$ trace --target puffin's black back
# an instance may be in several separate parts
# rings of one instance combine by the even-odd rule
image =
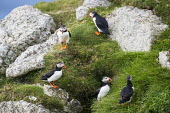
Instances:
[[[41,77],[41,80],[46,80],[51,77],[54,73],[56,71],[61,71],[62,68],[58,68],[56,65],[56,68],[47,73]]]
[[[53,70],[52,70],[41,77],[41,80],[46,80],[52,76],[54,74],[55,70],[54,68]]]
[[[94,16],[95,18],[96,16],[96,24],[98,27],[99,28],[105,33],[109,35],[110,35],[110,32],[108,30],[108,23],[105,18],[96,13]]]
[[[132,83],[130,80],[127,80],[127,86],[123,88],[121,92],[120,97],[121,98],[119,104],[129,101],[131,97],[132,96],[134,91],[133,92]]]

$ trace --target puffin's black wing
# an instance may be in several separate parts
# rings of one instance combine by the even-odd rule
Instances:
[[[101,23],[101,24],[106,26],[108,29],[108,23],[105,18],[99,15],[96,16],[96,21]]]
[[[68,31],[69,33],[70,38],[71,37],[71,33]]]
[[[96,90],[96,94],[98,94],[100,91],[101,87]]]
[[[41,80],[46,80],[52,76],[56,70],[54,69],[52,70],[41,77]]]
[[[96,98],[100,91],[101,87],[97,89],[92,95],[92,97],[95,97]]]
[[[130,100],[130,98],[133,94],[133,89],[132,88],[124,87],[121,92],[120,97],[120,101],[123,103]]]
[[[99,28],[105,33],[110,35],[110,32],[108,30],[108,23],[105,18],[101,17],[99,14],[97,17],[96,15],[96,24],[98,27]]]

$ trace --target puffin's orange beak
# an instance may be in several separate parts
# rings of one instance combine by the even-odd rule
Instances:
[[[66,65],[64,65],[63,67],[65,70],[66,66]]]
[[[110,83],[112,80],[110,77],[109,79]]]
[[[90,18],[90,14],[88,14],[89,19]]]

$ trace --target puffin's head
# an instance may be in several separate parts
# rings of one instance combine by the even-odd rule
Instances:
[[[105,76],[104,78],[103,76],[102,82],[106,83],[110,81],[111,83],[112,79],[110,78]]]
[[[93,11],[89,13],[88,17],[93,17],[91,18],[96,17],[94,16],[98,13]]]
[[[131,82],[132,78],[130,75],[126,77],[126,80],[130,80]]]
[[[65,25],[62,25],[59,29],[62,33],[63,35],[63,32],[67,31],[67,29]]]
[[[57,68],[66,68],[65,64],[61,61],[59,61],[56,65]]]

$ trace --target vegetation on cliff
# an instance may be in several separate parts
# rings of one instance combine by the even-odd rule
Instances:
[[[170,112],[169,106],[170,104],[170,87],[169,83],[170,77],[170,70],[165,69],[161,67],[157,60],[159,52],[170,48],[170,28],[169,28],[159,36],[155,38],[157,38],[153,43],[151,52],[123,52],[118,45],[116,41],[112,41],[105,35],[100,36],[96,36],[93,32],[97,30],[94,25],[90,18],[86,18],[81,21],[77,21],[75,15],[75,8],[76,8],[83,3],[83,0],[59,0],[48,3],[44,2],[36,4],[35,7],[48,14],[52,16],[58,28],[61,24],[65,24],[71,32],[72,36],[67,50],[58,50],[58,45],[55,46],[52,52],[48,53],[45,57],[46,61],[46,65],[45,68],[37,71],[31,72],[24,77],[16,78],[12,80],[7,80],[3,77],[4,82],[0,83],[1,87],[7,86],[7,84],[15,85],[13,90],[25,96],[31,94],[35,90],[29,90],[29,93],[25,92],[23,87],[30,87],[28,86],[17,85],[16,86],[14,82],[30,83],[28,84],[38,83],[43,84],[45,83],[39,79],[45,73],[52,69],[56,64],[60,60],[64,61],[67,67],[63,72],[63,76],[59,80],[55,82],[58,86],[66,90],[70,94],[72,98],[75,98],[81,101],[83,105],[86,105],[84,112],[109,113],[117,113],[136,112],[140,113],[146,112],[157,113],[165,113]],[[119,7],[129,5],[154,11],[154,13],[162,18],[164,23],[170,25],[170,0],[108,0],[112,2],[112,4],[109,8],[96,8],[90,9],[90,11],[94,10],[98,12],[103,16],[107,15],[113,11],[115,7]],[[127,104],[123,106],[118,105],[120,90],[125,86],[126,82],[125,77],[130,74],[133,78],[132,82],[135,88],[135,92],[130,106]],[[108,76],[114,78],[111,86],[111,90],[107,96],[100,101],[96,101],[96,98],[93,98],[94,91],[100,86],[100,81],[103,76]],[[7,100],[9,99],[8,95],[0,95],[0,101]],[[5,92],[5,89],[1,89],[0,92]],[[41,102],[45,105],[46,102]],[[50,102],[50,99],[46,99]],[[42,96],[37,94],[35,95]],[[53,106],[54,108],[57,106]]]

